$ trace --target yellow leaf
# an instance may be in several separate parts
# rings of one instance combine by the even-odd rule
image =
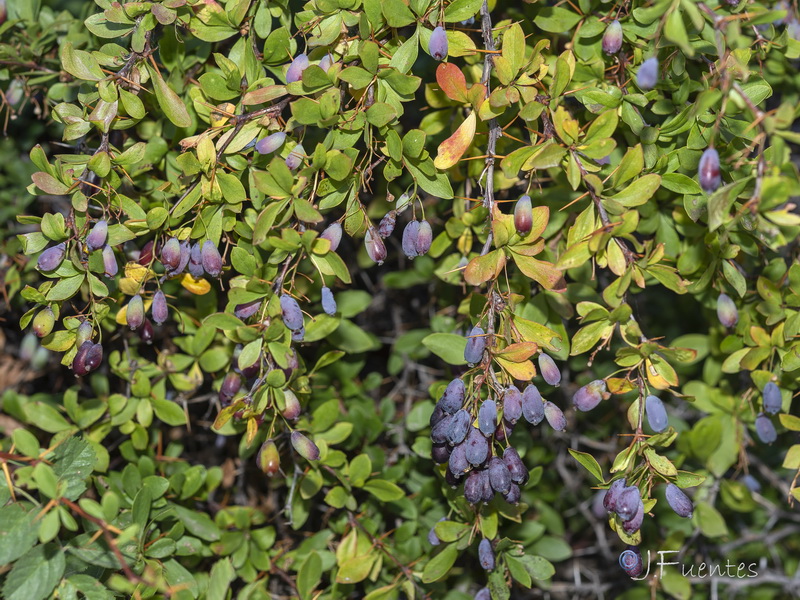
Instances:
[[[149,268],[132,261],[127,263],[124,268],[125,277],[129,278],[138,283],[145,281],[151,277],[152,273]]]
[[[514,343],[504,348],[496,354],[496,357],[502,358],[505,360],[517,363],[522,363],[528,359],[537,352],[538,348],[537,344],[533,342],[517,342],[519,343]]]
[[[437,157],[434,161],[434,164],[437,169],[444,170],[454,166],[464,154],[471,143],[474,137],[476,129],[476,117],[475,112],[471,112],[465,120],[453,134],[439,146]]]
[[[522,362],[512,362],[499,357],[495,357],[499,365],[515,379],[525,381],[531,380],[532,378],[536,376],[536,370],[532,362],[529,360]]]
[[[190,292],[196,295],[204,295],[210,291],[211,287],[208,281],[204,279],[195,279],[191,274],[187,273],[181,278],[181,285]]]
[[[465,281],[470,285],[478,285],[497,277],[501,272],[506,262],[505,255],[502,250],[496,249],[484,255],[473,258],[467,265],[464,272]]]

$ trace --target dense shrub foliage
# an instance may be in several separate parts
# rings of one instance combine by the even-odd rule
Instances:
[[[800,376],[800,221],[795,119],[800,99],[800,26],[794,2],[672,0],[525,2],[473,0],[191,0],[63,2],[1,0],[0,75],[7,140],[2,143],[3,286],[0,553],[2,595],[9,600],[57,598],[419,598],[628,597],[732,595],[778,599],[798,592],[800,421],[792,401]],[[665,569],[649,564],[667,550]]]

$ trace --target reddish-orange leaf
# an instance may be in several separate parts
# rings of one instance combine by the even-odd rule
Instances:
[[[454,64],[448,62],[439,64],[436,73],[437,82],[444,93],[452,100],[459,102],[466,102],[467,90],[465,77],[461,70]]]
[[[496,277],[499,275],[506,262],[506,258],[504,253],[501,249],[496,249],[484,255],[472,259],[467,265],[464,272],[465,281],[470,285],[479,285]]]
[[[441,170],[445,170],[455,165],[467,150],[474,137],[476,129],[476,117],[475,112],[471,112],[465,120],[453,134],[439,146],[437,156],[434,162],[435,167]]]

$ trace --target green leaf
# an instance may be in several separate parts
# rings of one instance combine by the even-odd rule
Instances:
[[[602,470],[596,459],[592,455],[571,449],[567,450],[581,465],[601,483],[605,483]]]
[[[55,449],[53,459],[53,469],[60,482],[64,482],[62,489],[62,495],[70,500],[77,500],[87,487],[86,482],[92,473],[97,459],[94,451],[88,442],[73,435]]]
[[[454,334],[442,333],[434,333],[429,335],[422,340],[423,345],[447,363],[453,365],[462,365],[466,364],[464,357],[467,339],[465,337]]]
[[[172,426],[180,426],[186,424],[186,416],[182,407],[177,403],[171,400],[156,398],[151,398],[150,402],[157,417],[166,424]]]
[[[36,511],[26,512],[20,504],[12,504],[0,508],[0,566],[4,566],[14,561],[27,552],[36,543],[38,536],[37,528],[34,523]]]
[[[156,98],[164,113],[167,117],[175,126],[184,128],[190,126],[192,122],[191,118],[183,102],[180,98],[168,85],[164,80],[158,70],[148,65],[148,70],[153,81]]]
[[[216,562],[211,569],[206,596],[207,600],[226,600],[230,584],[236,577],[236,573],[229,557]]]
[[[220,539],[221,532],[217,526],[210,518],[207,514],[188,509],[179,505],[172,505],[172,508],[175,512],[178,518],[190,533],[206,541],[216,541]]]
[[[661,176],[654,174],[649,174],[641,177],[636,180],[620,192],[611,197],[610,199],[626,207],[632,207],[639,206],[646,203],[655,193],[661,185]]]
[[[390,27],[397,28],[403,27],[416,21],[415,16],[408,7],[402,0],[381,0],[380,4],[382,11],[387,23]]]
[[[393,483],[382,479],[372,479],[365,483],[364,489],[383,502],[389,502],[398,500],[405,497],[405,493],[400,487]]]
[[[3,597],[7,600],[42,600],[48,598],[63,575],[66,563],[65,554],[61,548],[54,544],[47,544],[34,547],[18,560],[11,571],[6,577],[3,587]]]
[[[449,544],[438,554],[434,557],[425,565],[422,576],[423,583],[431,583],[440,580],[449,572],[458,556],[458,550],[455,544]]]

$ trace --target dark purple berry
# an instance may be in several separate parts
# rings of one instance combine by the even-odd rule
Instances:
[[[445,415],[441,420],[432,427],[431,432],[431,439],[435,444],[446,443],[448,434],[453,416],[449,415]]]
[[[503,396],[503,413],[504,419],[513,425],[517,422],[522,415],[522,393],[513,385],[507,388]]]
[[[686,518],[691,518],[693,511],[693,503],[689,498],[678,486],[673,483],[668,483],[666,489],[666,498],[667,502],[672,509],[678,516]]]
[[[515,448],[508,446],[504,452],[503,457],[503,461],[506,467],[509,472],[511,481],[518,484],[522,484],[526,483],[529,477],[528,470],[527,470],[518,453]]]
[[[227,373],[221,385],[219,392],[219,399],[222,404],[225,405],[229,404],[238,391],[240,390],[242,381],[239,374],[232,371]]]
[[[468,411],[461,409],[455,413],[450,421],[450,426],[447,435],[448,443],[451,445],[461,444],[466,437],[470,427],[472,419],[472,417]]]
[[[234,309],[234,315],[238,318],[244,320],[256,314],[262,306],[262,299],[258,299],[242,304],[236,305]],[[191,262],[190,264],[190,270],[191,268]]]
[[[637,547],[631,546],[620,554],[619,561],[620,566],[629,577],[639,577],[642,573],[644,568],[641,554]]]
[[[483,482],[482,477],[478,471],[473,471],[466,479],[464,485],[464,496],[468,503],[473,505],[478,503],[482,500],[483,494]]]
[[[91,252],[105,246],[108,232],[108,223],[104,220],[98,220],[95,224],[87,236],[85,242],[88,249]]]
[[[460,484],[461,477],[455,475],[448,469],[446,469],[444,477],[446,482],[452,489],[456,489]]]
[[[47,272],[55,270],[60,265],[64,258],[66,251],[66,243],[60,243],[43,251],[39,257],[37,263],[39,270]]]
[[[495,401],[487,398],[480,406],[478,414],[478,423],[480,431],[487,437],[491,437],[497,426],[497,407]]]
[[[287,294],[282,294],[280,297],[280,302],[282,318],[285,325],[291,330],[297,330],[303,327],[303,314],[296,300]]]
[[[478,551],[479,561],[482,568],[487,571],[492,571],[495,567],[495,557],[491,542],[484,537],[479,544]]]
[[[491,486],[497,493],[505,494],[509,491],[512,483],[510,473],[503,459],[494,456],[489,462],[488,470]]]
[[[562,431],[566,430],[567,424],[566,419],[561,409],[551,402],[546,400],[544,403],[544,413],[549,425],[556,431]]]
[[[444,418],[446,414],[441,405],[441,401],[435,405],[434,409],[431,414],[429,422],[429,426],[432,428]]]
[[[86,354],[84,364],[88,373],[96,369],[102,363],[103,353],[102,345],[98,343],[91,346]]]
[[[484,336],[484,331],[480,326],[475,326],[471,331],[467,340],[464,353],[464,359],[468,364],[473,365],[481,362],[486,345],[486,339]]]
[[[635,515],[639,506],[642,502],[638,488],[634,486],[630,486],[621,491],[616,501],[615,511],[623,521],[631,520]]]
[[[483,486],[483,493],[482,498],[483,502],[488,503],[492,501],[495,493],[491,485],[488,469],[482,469],[480,473]]]
[[[291,337],[292,341],[298,342],[302,342],[304,339],[305,329],[306,328],[302,327],[298,329],[291,332]]]
[[[190,241],[187,239],[180,242],[180,259],[177,267],[174,272],[175,274],[182,273],[185,269],[190,260],[191,250]]]
[[[452,414],[459,410],[462,407],[465,395],[465,387],[463,382],[459,377],[451,381],[446,388],[445,391],[440,400],[440,404],[443,411],[448,414]]]
[[[450,448],[448,444],[433,444],[431,453],[433,461],[437,464],[444,464],[449,461],[450,453]]]
[[[537,426],[545,417],[544,406],[543,400],[538,390],[534,384],[529,384],[522,393],[522,413],[525,419],[530,423]]]
[[[453,447],[448,460],[448,469],[455,475],[460,476],[469,471],[470,466],[466,458],[466,449],[463,443]]]
[[[629,535],[631,535],[640,529],[643,523],[644,511],[643,503],[639,503],[636,511],[633,517],[629,520],[622,523],[623,530]]]
[[[476,466],[483,464],[489,456],[489,443],[486,437],[485,438],[478,428],[471,427],[464,445],[466,446],[466,457],[469,463]]]
[[[152,344],[154,336],[154,330],[152,324],[149,319],[145,318],[144,323],[137,331],[141,340],[147,344]]]
[[[503,496],[506,502],[514,505],[518,504],[521,498],[521,490],[518,484],[512,483],[508,491]]]
[[[615,512],[616,510],[617,503],[622,492],[627,486],[625,477],[614,481],[608,489],[603,501],[604,508],[609,512]]]

